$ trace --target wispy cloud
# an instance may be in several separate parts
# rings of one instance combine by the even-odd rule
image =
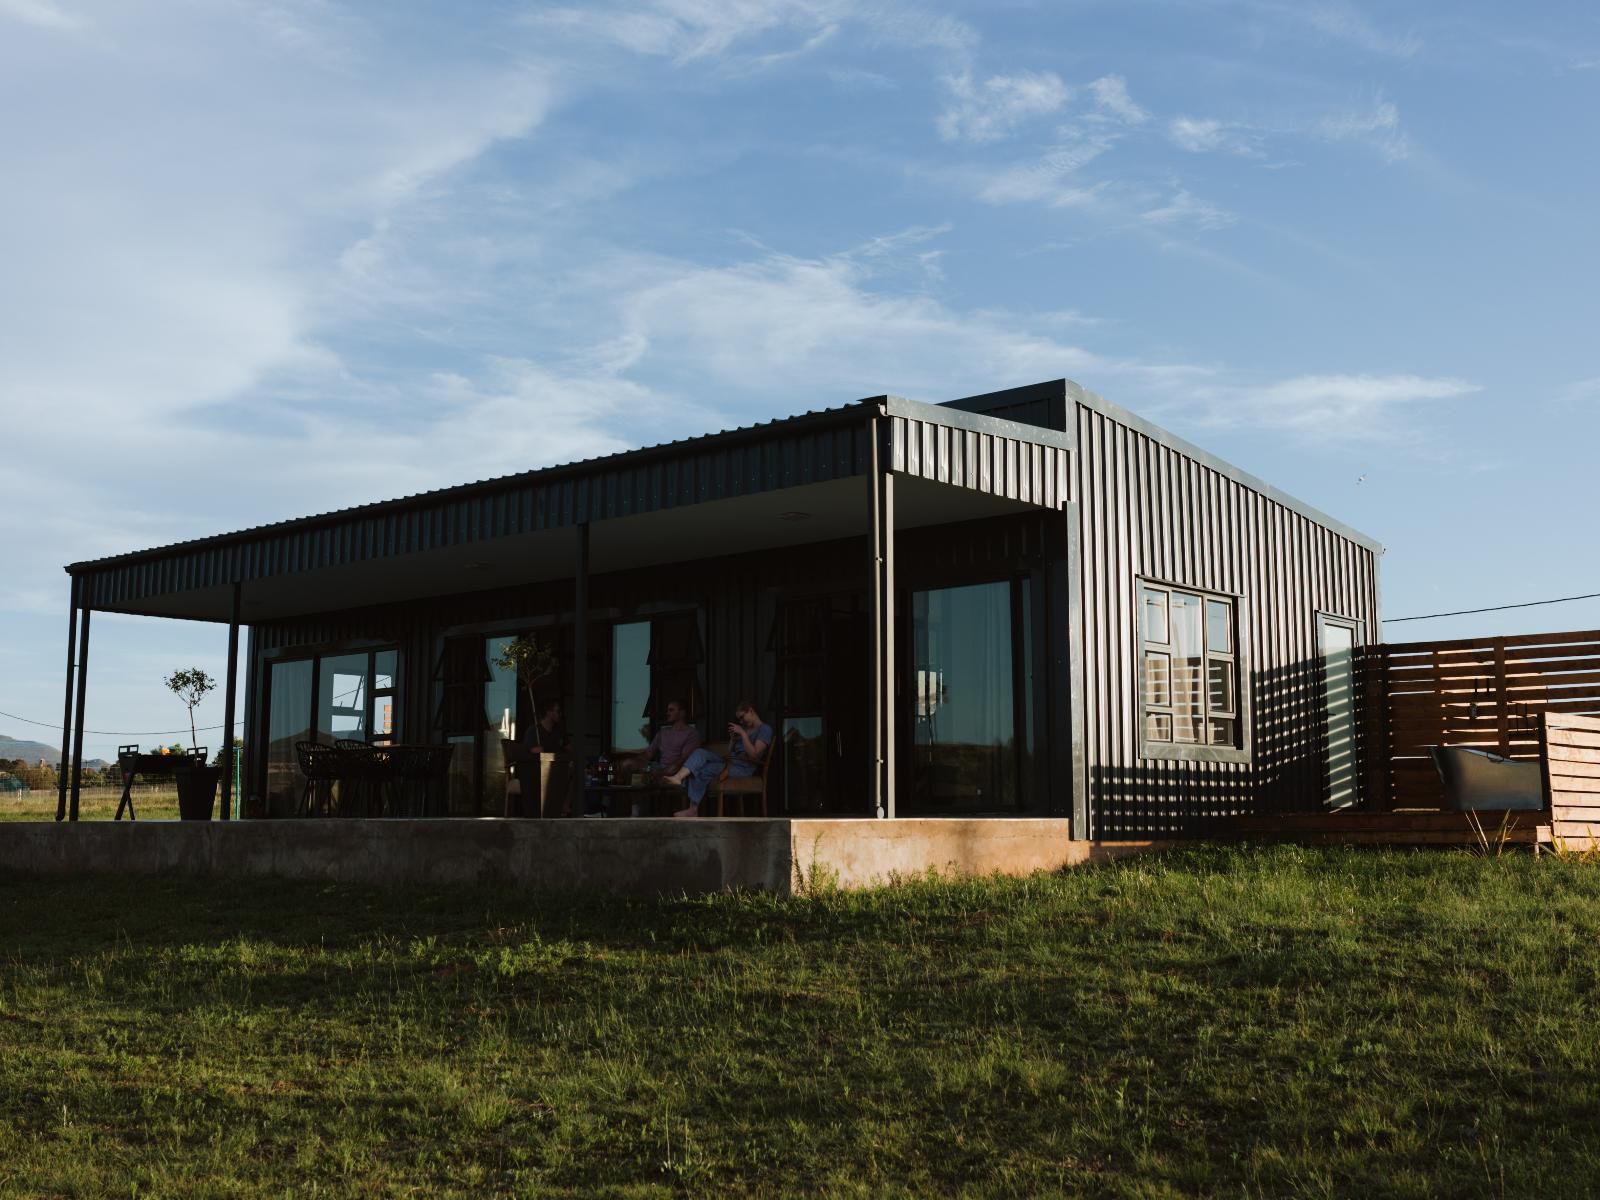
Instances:
[[[977,191],[980,200],[993,204],[1039,202],[1058,207],[1082,207],[1092,202],[1104,185],[1069,183],[1079,171],[1106,151],[1115,141],[1109,137],[1101,136],[1081,139],[1071,144],[1055,147],[1036,160],[1010,166],[982,175]]]
[[[1259,147],[1260,133],[1242,125],[1224,122],[1218,119],[1179,115],[1169,120],[1166,131],[1169,141],[1178,148],[1190,153],[1224,152],[1244,157],[1259,157],[1262,153]]]
[[[77,32],[88,28],[90,23],[86,17],[50,0],[0,0],[0,18],[10,18],[32,26],[65,32]]]
[[[1372,146],[1387,162],[1403,160],[1411,154],[1410,141],[1401,128],[1398,108],[1380,95],[1329,114],[1316,123],[1314,130],[1319,136],[1332,141],[1358,141]]]
[[[1176,148],[1192,154],[1225,153],[1248,158],[1265,158],[1267,146],[1296,139],[1313,139],[1329,142],[1354,142],[1369,145],[1387,162],[1398,162],[1412,153],[1411,141],[1402,128],[1399,109],[1380,94],[1360,99],[1310,119],[1282,119],[1273,123],[1255,124],[1182,114],[1166,121],[1166,137]]]
[[[1209,426],[1275,430],[1317,442],[1382,442],[1410,436],[1407,416],[1421,406],[1456,401],[1481,389],[1475,384],[1456,378],[1409,375],[1326,374],[1298,376],[1265,384],[1208,384],[1195,388],[1190,398],[1176,403],[1196,423]]]
[[[1186,189],[1180,187],[1163,204],[1140,212],[1140,218],[1146,223],[1164,227],[1188,224],[1207,229],[1218,229],[1233,223],[1236,218],[1233,214],[1198,200]]]
[[[1290,11],[1320,33],[1374,54],[1404,58],[1415,56],[1422,48],[1421,38],[1412,33],[1396,34],[1383,30],[1351,4],[1331,2],[1297,2],[1280,7],[1280,11]]]
[[[1130,125],[1141,124],[1148,120],[1150,114],[1131,99],[1125,78],[1119,75],[1107,75],[1093,81],[1089,86],[1096,108]]]
[[[969,72],[946,79],[946,85],[951,95],[950,104],[937,119],[936,125],[941,137],[948,141],[986,142],[1009,136],[1024,122],[1059,111],[1071,97],[1071,89],[1053,72],[1022,72],[1010,75],[996,75],[976,84]]]
[[[749,55],[752,63],[771,65],[811,53],[832,40],[846,25],[856,26],[870,43],[965,52],[978,42],[976,31],[959,19],[886,0],[869,5],[847,0],[651,0],[644,4],[603,4],[541,7],[531,10],[526,19],[543,28],[564,31],[611,44],[639,55],[667,58],[681,65],[743,53]],[[788,39],[775,48],[773,39]]]

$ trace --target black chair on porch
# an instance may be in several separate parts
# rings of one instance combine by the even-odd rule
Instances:
[[[339,753],[334,747],[314,741],[296,741],[295,746],[298,763],[305,782],[300,804],[300,816],[331,816],[334,803],[334,787],[340,777]]]

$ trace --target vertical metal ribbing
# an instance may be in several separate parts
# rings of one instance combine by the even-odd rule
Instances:
[[[71,753],[72,741],[75,653],[75,642],[77,631],[80,590],[78,577],[71,578],[63,725],[61,754],[58,766],[58,804],[56,820],[61,821],[66,818],[68,782],[67,768]]]
[[[896,700],[896,614],[894,476],[892,472],[882,472],[877,479],[883,493],[878,507],[882,528],[880,539],[882,553],[880,589],[883,597],[883,756],[883,816],[892,819],[896,814],[897,705]]]
[[[223,769],[221,819],[228,820],[232,814],[234,769],[235,697],[237,689],[237,676],[239,633],[241,606],[241,584],[235,579],[232,586],[226,681],[223,755],[221,759]]]
[[[91,608],[83,606],[80,616],[76,691],[76,708],[71,758],[71,782],[69,820],[78,821],[79,812],[83,731],[85,716],[89,641]],[[62,766],[66,766],[66,757],[64,753]]]
[[[887,804],[884,791],[885,735],[887,703],[884,684],[885,648],[885,605],[883,563],[883,524],[881,480],[883,475],[879,441],[880,423],[876,417],[868,421],[868,482],[872,661],[872,710],[871,769],[868,793],[873,815],[887,817]]]

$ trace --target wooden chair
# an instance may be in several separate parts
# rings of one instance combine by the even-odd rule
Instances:
[[[715,799],[717,816],[724,816],[727,800],[732,797],[739,805],[741,817],[748,814],[750,800],[759,800],[761,816],[768,817],[768,780],[772,762],[777,753],[776,736],[769,746],[754,775],[742,777],[731,777],[727,765],[708,791],[708,799]],[[725,763],[730,762],[731,742],[722,755]]]

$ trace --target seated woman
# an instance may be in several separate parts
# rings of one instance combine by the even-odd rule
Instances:
[[[753,703],[746,699],[736,706],[735,721],[729,724],[730,754],[727,762],[703,748],[695,750],[677,771],[662,777],[665,783],[685,785],[689,797],[689,806],[675,813],[675,818],[699,817],[699,807],[710,785],[720,777],[725,765],[731,777],[749,777],[756,773],[771,745],[773,734],[771,726],[763,722]]]

